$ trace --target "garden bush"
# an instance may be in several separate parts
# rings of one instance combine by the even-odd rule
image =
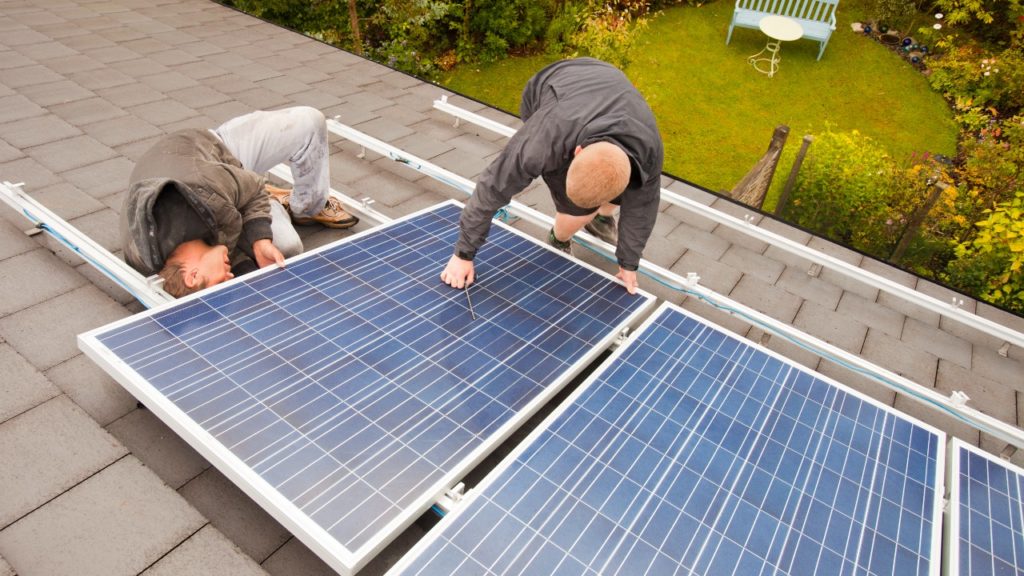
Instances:
[[[631,52],[638,36],[646,28],[647,22],[643,16],[636,16],[627,8],[620,9],[609,5],[601,5],[591,10],[578,31],[571,36],[571,42],[575,50],[574,56],[580,55],[593,57],[613,64],[623,69],[629,66]]]
[[[972,240],[960,244],[956,249],[957,259],[950,264],[947,278],[951,284],[971,293],[978,294],[987,301],[1019,313],[1024,313],[1024,191],[1018,191],[1012,200],[998,204],[994,209],[986,211],[988,217],[976,223],[978,232]]]
[[[799,174],[790,204],[786,210],[786,217],[801,226],[865,252],[883,258],[889,257],[906,226],[907,219],[920,192],[914,182],[905,177],[883,147],[858,131],[838,132],[829,128],[817,136]]]
[[[460,58],[469,61],[477,60],[490,62],[507,55],[510,50],[523,49],[542,40],[548,28],[549,14],[554,11],[554,6],[549,2],[539,2],[535,0],[476,0],[472,2],[465,2],[464,9],[470,9],[469,25],[468,30],[463,30],[464,36],[472,39],[471,43],[460,46]]]
[[[1018,48],[1008,48],[997,53],[988,51],[975,43],[962,41],[956,36],[950,36],[939,41],[936,46],[942,56],[929,60],[931,71],[929,78],[931,86],[957,105],[959,111],[968,110],[979,116],[998,114],[1012,115],[1024,108],[1024,53]],[[965,122],[961,119],[961,125],[972,133],[983,127],[978,120]]]

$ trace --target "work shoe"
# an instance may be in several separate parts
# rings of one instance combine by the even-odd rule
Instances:
[[[289,202],[291,190],[277,187],[271,184],[267,183],[265,185],[265,189],[269,195],[280,203],[287,209],[289,208]]]
[[[316,223],[329,228],[342,229],[351,227],[358,223],[358,218],[348,213],[342,206],[340,201],[333,197],[329,197],[326,206],[318,213],[311,217],[297,217],[292,213],[292,222],[299,225],[306,225]]]
[[[572,244],[571,240],[563,242],[559,240],[555,237],[554,231],[552,228],[549,232],[548,243],[555,248],[571,256],[572,256],[572,252],[571,248]]]
[[[615,216],[608,216],[596,215],[590,222],[585,225],[584,229],[594,236],[612,245],[617,245],[617,222]]]

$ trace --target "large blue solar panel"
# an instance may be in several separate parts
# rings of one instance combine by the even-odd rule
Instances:
[[[950,523],[947,546],[950,557],[948,573],[952,575],[977,576],[1024,576],[1024,470],[1007,462],[999,460],[956,439],[952,444],[950,484]]]
[[[403,574],[582,574],[831,575],[835,574],[922,575],[939,573],[940,497],[936,487],[944,457],[942,433],[918,424],[756,346],[732,336],[672,306],[664,305],[647,324],[475,490],[464,506],[451,514],[395,568]]]
[[[318,551],[342,571],[356,568],[410,521],[598,354],[653,301],[649,295],[631,296],[608,277],[499,224],[477,258],[478,281],[469,289],[476,320],[471,317],[465,292],[443,285],[438,277],[458,234],[459,205],[448,203],[300,257],[282,270],[266,270],[83,336],[81,345],[95,359],[215,462],[223,460],[235,482],[261,495],[270,509],[281,508],[290,527],[326,541]]]

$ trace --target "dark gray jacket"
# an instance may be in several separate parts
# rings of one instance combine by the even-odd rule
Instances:
[[[485,169],[464,209],[460,224],[461,232],[455,252],[471,258],[485,241],[495,212],[525,188],[536,177],[543,176],[548,185],[565,187],[565,177],[576,147],[602,141],[614,143],[624,150],[631,162],[631,180],[621,198],[617,259],[622,268],[635,270],[654,226],[659,206],[663,148],[661,138],[652,112],[644,99],[622,72],[610,64],[591,58],[580,58],[552,63],[532,77],[524,89],[520,112],[524,125],[510,140],[500,155]]]
[[[265,190],[265,179],[258,174],[244,169],[218,138],[207,130],[187,129],[165,136],[146,152],[137,163],[129,179],[129,189],[119,218],[125,260],[143,275],[151,275],[162,269],[170,253],[180,242],[201,238],[211,245],[222,244],[228,248],[234,269],[244,271],[252,268],[252,243],[259,239],[272,238],[269,197]]]

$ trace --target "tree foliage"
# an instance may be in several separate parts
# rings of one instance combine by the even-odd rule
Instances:
[[[651,9],[684,0],[623,0],[612,2],[595,0],[220,0],[244,11],[350,50],[367,55],[377,61],[427,79],[434,79],[440,69],[447,69],[459,62],[487,62],[512,54],[546,51],[566,55],[591,55],[625,67],[629,61],[629,52]]]
[[[950,26],[965,32],[976,38],[992,43],[1005,45],[1013,39],[1019,46],[1024,39],[1021,35],[1024,30],[1024,3],[1020,0],[936,0],[935,8],[938,13],[943,14],[945,22]]]

